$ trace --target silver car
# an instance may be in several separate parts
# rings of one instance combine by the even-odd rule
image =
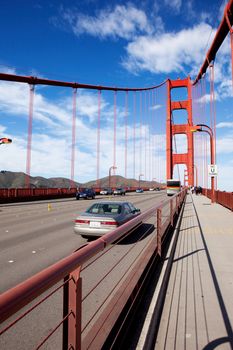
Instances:
[[[140,214],[140,209],[136,208],[133,204],[129,202],[102,201],[95,203],[89,208],[84,213],[77,217],[75,221],[74,232],[84,237],[89,236],[101,236],[110,231],[111,231]]]

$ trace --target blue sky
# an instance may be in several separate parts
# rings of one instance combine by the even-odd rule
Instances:
[[[204,59],[205,55],[222,17],[225,1],[166,0],[158,1],[153,0],[137,1],[98,1],[94,0],[76,1],[14,1],[14,5],[4,0],[1,4],[1,20],[0,24],[1,36],[0,71],[25,75],[33,75],[50,79],[101,85],[136,87],[146,87],[158,84],[167,79],[183,78],[188,74],[194,79]],[[72,106],[72,89],[38,86],[35,93],[33,126],[31,174],[49,177],[58,176],[70,177],[70,161]],[[152,95],[143,96],[145,113],[145,119],[140,126],[140,94],[137,95],[136,110],[136,120],[133,119],[134,98],[132,93],[128,97],[127,125],[128,141],[127,159],[129,164],[127,171],[128,177],[138,177],[143,171],[145,179],[165,179],[165,146],[164,142],[165,124],[165,91],[163,87],[157,90],[154,103]],[[1,169],[16,171],[25,171],[28,106],[28,85],[0,82],[0,133],[13,139],[13,144],[1,146]],[[217,126],[217,162],[219,170],[218,185],[220,189],[232,191],[233,157],[233,128],[230,49],[228,37],[216,58],[215,66]],[[88,90],[82,90],[77,92],[77,124],[75,180],[82,182],[96,178],[96,131],[98,112],[98,93]],[[103,92],[101,96],[100,177],[107,176],[109,167],[112,166],[114,97],[112,93]],[[117,98],[117,173],[124,176],[125,104],[125,95],[118,93]],[[136,150],[137,156],[134,172],[133,135],[135,129],[137,143]],[[177,138],[177,147],[181,153],[184,147],[182,138]],[[148,135],[145,144],[148,150],[144,160],[144,149],[140,149],[144,141],[144,135]],[[156,117],[156,124],[152,123],[152,117]],[[144,164],[139,164],[138,158],[142,159]],[[209,95],[207,90],[206,97],[207,104]],[[208,73],[205,81],[209,83]]]

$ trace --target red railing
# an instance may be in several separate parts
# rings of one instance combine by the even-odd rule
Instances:
[[[13,188],[1,189],[0,187],[0,203],[4,203],[18,201],[33,200],[48,199],[66,197],[70,197],[75,196],[75,194],[77,190],[76,188]]]
[[[217,203],[233,211],[233,192],[229,192],[223,191],[215,190],[214,195],[215,195],[215,199],[216,203]],[[211,199],[211,190],[209,189],[203,189],[203,194],[209,198]]]
[[[175,196],[146,211],[124,225],[96,240],[91,242],[69,256],[40,272],[17,286],[3,293],[0,297],[0,319],[3,328],[0,332],[0,344],[4,344],[5,348],[15,348],[16,344],[26,342],[28,349],[38,349],[46,342],[48,348],[61,348],[61,342],[64,349],[94,349],[101,348],[138,282],[152,256],[156,254],[161,254],[162,244],[167,228],[172,225],[186,194],[186,189]],[[9,325],[5,321],[14,315],[14,319],[9,319]],[[119,250],[119,245],[123,245],[124,249]],[[35,320],[32,315],[35,310]],[[40,301],[35,300],[40,296]],[[34,305],[28,304],[33,301]],[[60,293],[63,288],[63,295]],[[59,316],[60,321],[56,322]],[[19,310],[22,314],[18,314]]]
[[[74,197],[78,188],[4,188],[0,189],[0,203],[17,202],[21,201],[40,200],[52,199],[66,197]],[[127,187],[127,192],[134,192],[138,187]],[[102,188],[93,188],[98,195]],[[150,189],[147,187],[142,187],[145,191]],[[160,188],[163,189],[165,188]]]

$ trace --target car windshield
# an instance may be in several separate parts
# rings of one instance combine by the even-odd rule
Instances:
[[[112,214],[116,215],[121,213],[122,209],[122,207],[120,204],[110,203],[109,204],[103,203],[95,203],[89,209],[88,208],[86,212],[92,214]]]

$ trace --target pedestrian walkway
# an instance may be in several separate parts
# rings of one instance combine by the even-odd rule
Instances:
[[[188,194],[183,213],[175,254],[173,260],[171,273],[155,347],[156,350],[165,349],[189,350],[196,349],[233,349],[233,212],[217,204],[212,204],[206,196]]]

